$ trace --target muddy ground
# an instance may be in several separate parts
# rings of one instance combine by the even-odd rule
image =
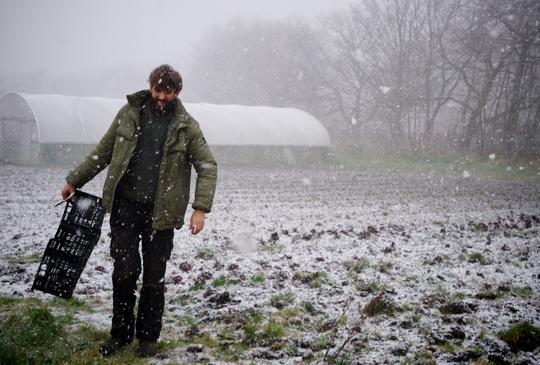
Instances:
[[[175,234],[175,246],[166,275],[166,309],[159,356],[149,363],[223,362],[236,363],[316,363],[324,359],[338,363],[376,364],[383,363],[468,363],[482,359],[493,363],[540,364],[540,350],[514,353],[496,334],[524,320],[540,326],[540,182],[486,181],[468,173],[456,175],[358,172],[341,169],[293,169],[222,167],[214,207],[200,236],[191,236],[185,227]],[[0,171],[0,295],[34,297],[50,301],[50,296],[29,290],[45,245],[55,233],[63,207],[54,208],[66,170],[62,168],[1,166]],[[111,282],[112,262],[109,256],[108,217],[101,236],[76,289],[75,295],[92,309],[78,312],[77,319],[107,332],[111,313]],[[100,195],[103,176],[99,176],[82,190]]]

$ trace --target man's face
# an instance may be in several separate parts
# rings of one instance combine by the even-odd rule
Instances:
[[[161,110],[163,110],[168,102],[175,100],[180,93],[172,89],[165,89],[157,88],[154,86],[150,86],[151,95],[155,105]]]

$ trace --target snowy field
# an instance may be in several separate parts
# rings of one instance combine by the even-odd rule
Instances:
[[[540,351],[514,354],[495,334],[523,320],[540,325],[540,183],[532,182],[487,181],[475,178],[355,172],[342,170],[253,169],[225,167],[220,170],[215,204],[202,233],[192,237],[184,226],[175,236],[175,247],[167,271],[166,309],[161,341],[168,345],[151,363],[219,362],[242,363],[297,363],[321,361],[328,347],[330,356],[344,343],[355,323],[362,318],[360,309],[382,291],[382,301],[339,353],[342,363],[374,364],[385,363],[466,363],[481,356],[495,363],[539,364]],[[60,198],[60,189],[67,170],[59,168],[0,166],[0,295],[52,299],[47,295],[29,290],[46,242],[54,235],[64,207],[52,207]],[[107,332],[111,313],[111,282],[112,262],[108,254],[108,216],[99,243],[94,251],[76,289],[76,298],[93,305],[94,310],[78,312],[77,318]],[[102,174],[82,190],[101,195]]]

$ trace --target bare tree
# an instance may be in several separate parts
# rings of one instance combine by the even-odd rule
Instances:
[[[366,143],[385,147],[386,151],[434,152],[441,149],[441,136],[445,133],[450,143],[445,147],[467,153],[503,152],[508,156],[538,154],[540,80],[540,3],[534,0],[362,0],[351,4],[348,9],[322,16],[314,24],[297,18],[280,21],[258,21],[236,20],[223,27],[217,28],[207,36],[196,53],[197,66],[194,72],[200,100],[222,103],[260,104],[299,107],[313,113],[328,127],[332,135],[343,137],[349,144]]]
[[[509,67],[512,77],[508,108],[505,114],[503,129],[504,152],[511,157],[515,146],[519,140],[518,136],[520,119],[525,111],[525,124],[531,120],[528,116],[530,112],[528,102],[531,97],[537,100],[539,95],[534,95],[535,86],[538,82],[538,52],[540,45],[540,22],[540,2],[527,0],[512,1],[506,0],[490,0],[487,5],[489,14],[494,20],[503,24],[508,34],[508,42],[513,54]],[[532,124],[528,128],[528,134],[536,134],[534,126],[539,124],[537,120],[532,119]]]
[[[450,29],[440,41],[443,56],[452,67],[460,74],[461,84],[452,98],[461,105],[463,117],[459,129],[458,145],[462,151],[476,150],[483,154],[487,149],[499,150],[508,156],[512,156],[512,152],[520,142],[520,123],[524,120],[532,120],[529,99],[533,98],[537,77],[538,60],[537,56],[539,28],[538,24],[539,6],[536,2],[525,0],[516,1],[506,0],[473,1],[464,5],[458,0],[459,14]],[[529,140],[534,139],[536,130],[534,122],[529,122],[528,135]]]

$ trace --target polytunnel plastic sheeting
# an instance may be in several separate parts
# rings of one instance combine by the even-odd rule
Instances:
[[[222,105],[204,104],[184,104],[187,110],[201,125],[208,143],[219,145],[274,145],[329,146],[330,142],[328,134],[326,130],[317,119],[302,110],[291,108],[279,108],[259,106]]]
[[[97,143],[106,131],[116,113],[125,102],[118,99],[110,99],[98,97],[78,97],[62,95],[42,95],[20,94],[27,101],[35,117],[38,130],[38,142],[46,144],[61,143],[86,144]]]
[[[326,130],[317,119],[302,110],[291,108],[279,108],[260,106],[201,104],[184,103],[185,108],[199,123],[209,144],[214,145],[265,145],[284,146],[288,145],[305,146],[330,146],[330,140]],[[124,99],[112,99],[97,97],[78,97],[62,95],[43,95],[12,93],[5,96],[1,113],[13,115],[14,111],[9,111],[10,105],[21,105],[23,101],[15,102],[18,97],[25,101],[30,112],[26,111],[26,115],[33,114],[36,121],[39,143],[57,143],[92,144],[97,143],[106,131],[120,108],[128,101]],[[16,113],[24,113],[19,109]]]

